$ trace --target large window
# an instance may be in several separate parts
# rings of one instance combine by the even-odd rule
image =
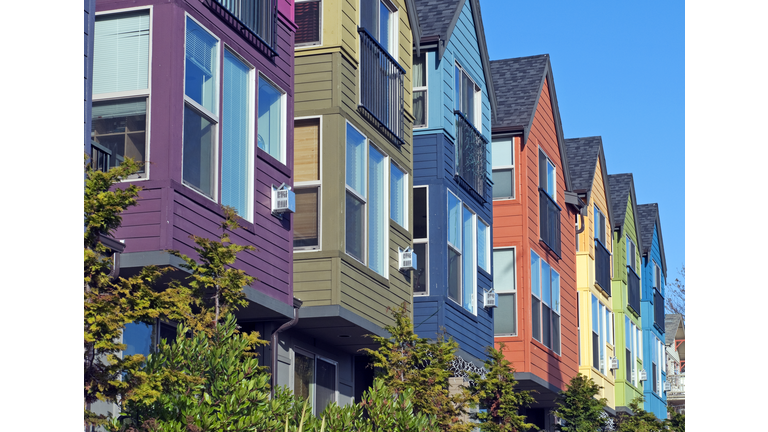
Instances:
[[[366,138],[347,122],[346,165],[346,226],[345,241],[347,254],[368,265],[373,270],[387,278],[388,248],[388,228],[387,207],[389,192],[387,179],[389,161],[387,156],[374,146],[368,144]],[[366,246],[366,231],[367,233],[367,249]]]
[[[320,177],[320,118],[311,118],[309,119],[296,119],[294,125],[294,147],[295,151],[294,164],[294,185],[296,197],[296,211],[293,216],[294,242],[294,248],[301,250],[315,250],[320,248],[320,192],[321,188]]]
[[[307,351],[294,349],[294,372],[293,391],[299,400],[308,400],[312,407],[315,415],[321,414],[327,406],[333,402],[337,402],[337,362],[325,359]]]
[[[424,186],[422,187],[413,187],[413,194],[414,207],[413,216],[413,249],[417,257],[417,265],[416,280],[414,284],[414,295],[428,295],[429,280],[428,271],[429,267],[428,220],[428,187]]]
[[[477,217],[469,208],[462,204],[460,199],[449,191],[448,196],[448,288],[448,296],[472,313],[476,313],[476,303],[477,269],[476,253],[477,241],[476,237],[477,229]]]
[[[642,363],[642,331],[625,314],[625,340],[627,355],[626,353],[627,368],[626,366],[627,381],[632,383],[636,387],[640,385],[638,369],[638,363]]]
[[[284,127],[286,112],[285,94],[277,87],[262,76],[259,77],[258,112],[258,147],[282,163],[286,163],[286,152]]]
[[[322,13],[322,0],[296,0],[295,5],[295,21],[298,28],[295,35],[295,44],[297,47],[304,46],[321,45]]]
[[[427,93],[428,89],[427,84],[427,52],[422,51],[418,57],[414,55],[413,66],[413,113],[415,118],[413,128],[427,127],[428,103]]]
[[[560,354],[560,275],[545,261],[531,250],[531,274],[533,337],[558,354]]]
[[[493,196],[494,199],[515,199],[514,141],[513,137],[508,139],[496,140],[492,142],[492,166]]]
[[[365,28],[372,37],[394,57],[396,58],[396,44],[397,36],[395,32],[396,24],[396,9],[388,2],[380,0],[361,0],[360,13],[361,27]]]
[[[148,127],[147,114],[150,91],[149,79],[150,59],[150,14],[149,9],[126,13],[98,15],[95,19],[94,43],[93,97],[92,120],[93,160],[99,160],[99,167],[108,168],[119,165],[127,156],[142,164],[140,171],[130,178],[146,178],[148,173],[146,163],[147,159]]]
[[[592,345],[593,367],[606,376],[609,371],[609,355],[606,347],[613,344],[612,319],[612,313],[603,303],[599,302],[597,296],[591,295],[592,321]]]
[[[494,290],[498,295],[498,303],[496,311],[494,313],[494,334],[499,335],[517,335],[517,315],[516,276],[516,248],[509,249],[494,249],[493,253],[494,271],[494,277],[493,284]]]

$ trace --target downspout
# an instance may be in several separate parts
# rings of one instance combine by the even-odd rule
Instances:
[[[578,235],[583,232],[585,228],[585,224],[584,221],[586,217],[587,207],[585,206],[583,207],[582,207],[577,215],[577,220],[578,220],[578,216],[581,216],[580,221],[581,219],[581,227],[577,229],[576,234],[577,235]]]
[[[292,320],[281,325],[278,329],[274,331],[271,337],[271,382],[270,395],[271,399],[274,399],[275,390],[277,383],[278,346],[278,334],[296,325],[299,319],[299,310],[303,302],[300,300],[294,297],[293,306],[294,316]]]

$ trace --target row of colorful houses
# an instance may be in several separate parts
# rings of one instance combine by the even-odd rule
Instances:
[[[258,279],[244,290],[250,305],[238,313],[240,325],[274,341],[259,354],[273,371],[275,381],[310,399],[318,413],[330,402],[351,403],[371,384],[374,374],[360,348],[374,348],[368,334],[386,335],[385,326],[393,324],[390,309],[406,303],[419,336],[435,337],[443,330],[461,346],[452,370],[458,376],[482,368],[486,346],[498,345],[514,366],[522,389],[536,390],[536,403],[524,412],[540,430],[554,430],[554,398],[578,372],[594,378],[608,402],[607,416],[626,410],[633,397],[644,396],[646,410],[666,419],[667,349],[664,307],[666,265],[658,205],[637,205],[632,174],[608,175],[601,137],[564,139],[549,55],[490,61],[478,0],[85,0],[86,42],[85,149],[98,169],[107,169],[129,156],[145,163],[144,170],[125,182],[143,186],[138,205],[127,211],[116,235],[121,275],[134,274],[147,264],[175,267],[170,277],[185,277],[181,262],[167,250],[193,255],[191,235],[216,237],[223,205],[233,206],[243,220],[232,240],[257,247],[241,255],[236,266]],[[123,336],[129,352],[149,352],[155,340],[172,333],[172,323],[158,321],[155,326],[131,325]]]

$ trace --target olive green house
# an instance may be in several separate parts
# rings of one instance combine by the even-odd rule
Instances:
[[[373,346],[368,334],[386,335],[383,327],[394,322],[388,310],[404,303],[412,310],[413,277],[411,268],[417,263],[400,263],[412,246],[412,169],[413,165],[412,62],[414,39],[419,33],[412,0],[296,0],[295,21],[298,27],[295,38],[295,156],[293,170],[296,211],[293,215],[294,296],[302,301],[296,324],[280,334],[278,383],[311,400],[317,414],[333,401],[343,405],[359,397],[372,381],[372,369],[366,368],[369,358],[358,350]]]

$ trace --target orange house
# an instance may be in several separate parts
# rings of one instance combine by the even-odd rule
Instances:
[[[576,264],[576,233],[585,228],[582,213],[583,202],[571,190],[565,146],[549,55],[491,61],[491,70],[498,108],[492,130],[493,232],[494,291],[498,294],[498,306],[494,313],[494,332],[497,349],[502,342],[505,357],[513,363],[520,389],[536,390],[534,397],[538,402],[525,411],[528,421],[545,430],[553,430],[554,417],[552,413],[556,396],[578,372],[578,348]]]

